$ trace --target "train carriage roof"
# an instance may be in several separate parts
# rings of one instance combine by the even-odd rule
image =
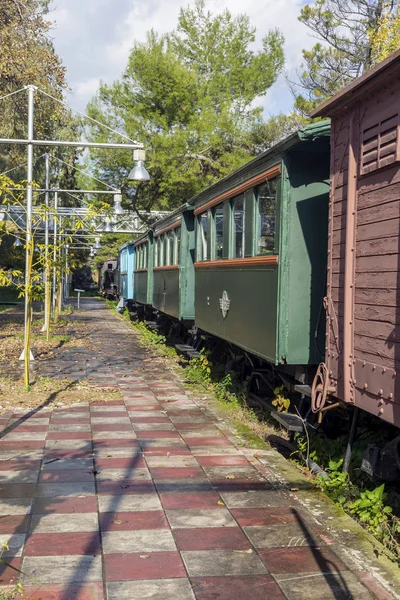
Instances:
[[[336,94],[322,103],[315,109],[311,113],[311,117],[330,116],[346,108],[350,104],[366,93],[377,84],[377,79],[380,86],[385,84],[385,80],[391,81],[400,74],[400,48],[384,60],[344,87]]]

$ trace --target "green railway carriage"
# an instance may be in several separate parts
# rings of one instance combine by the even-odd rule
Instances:
[[[153,272],[153,299],[152,304],[155,309],[181,321],[190,322],[194,321],[194,251],[195,241],[193,207],[189,204],[185,204],[165,218],[154,225],[153,242],[154,265]]]
[[[151,305],[153,301],[153,238],[152,231],[150,230],[135,241],[134,245],[135,251],[135,263],[133,287],[133,300],[140,305]]]
[[[322,336],[320,348],[324,348],[322,306],[325,289],[325,278],[327,243],[327,219],[329,188],[329,122],[325,121],[305,127],[191,200],[195,207],[196,233],[195,290],[195,321],[197,327],[229,342],[276,365],[308,365],[320,362],[316,331]]]

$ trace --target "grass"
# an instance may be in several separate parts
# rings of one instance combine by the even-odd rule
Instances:
[[[13,305],[9,305],[5,304],[6,305],[0,305],[0,313],[3,312],[7,311],[8,310],[13,307]]]

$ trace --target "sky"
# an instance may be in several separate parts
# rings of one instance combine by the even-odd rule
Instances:
[[[67,68],[67,78],[71,89],[68,100],[72,107],[84,112],[88,102],[95,93],[101,80],[110,84],[120,77],[127,63],[129,53],[135,41],[145,41],[147,30],[154,29],[161,33],[173,30],[176,26],[180,7],[192,4],[194,0],[53,0],[48,18],[53,22],[52,35],[56,51]],[[245,12],[249,16],[251,24],[257,28],[255,48],[259,47],[262,38],[269,29],[279,28],[285,37],[286,75],[293,80],[302,62],[301,50],[312,46],[315,42],[306,27],[296,19],[305,0],[219,0],[206,0],[207,7],[213,12],[218,12],[226,8],[234,15]],[[284,74],[277,81],[257,105],[263,105],[265,118],[280,112],[288,112],[293,104],[292,95],[286,82]]]

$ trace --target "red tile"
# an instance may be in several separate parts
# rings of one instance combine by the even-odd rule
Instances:
[[[127,469],[148,467],[142,455],[139,454],[134,456],[125,458],[95,458],[95,465],[96,469]]]
[[[104,448],[114,449],[119,448],[138,448],[139,444],[138,440],[129,438],[123,438],[122,436],[118,439],[113,439],[93,440],[93,444],[95,449]]]
[[[357,574],[362,583],[375,595],[378,600],[393,600],[393,596],[376,580],[370,572],[366,571],[358,571]]]
[[[164,447],[144,448],[142,453],[146,456],[191,456],[192,454],[187,447],[181,446],[183,447]]]
[[[17,427],[13,426],[9,427],[7,431],[9,433],[13,432],[18,433],[39,432],[38,433],[47,431],[48,427],[47,425],[36,425],[32,424],[28,424],[18,425]]]
[[[106,580],[111,581],[136,580],[175,578],[185,578],[186,574],[184,566],[180,557],[179,552],[173,551],[168,551],[164,552],[143,553],[121,554],[115,554],[105,555],[104,559]]]
[[[20,574],[15,570],[12,567],[16,569],[21,569],[21,558],[12,558],[7,560],[8,565],[0,564],[0,586],[15,584]]]
[[[50,422],[53,426],[55,424],[60,425],[64,424],[67,425],[71,425],[90,424],[90,420],[89,416],[86,418],[79,418],[81,417],[75,418],[71,417],[71,418],[67,417],[63,418],[58,418],[55,416],[56,417],[52,417]]]
[[[227,438],[223,436],[207,437],[189,437],[184,435],[182,436],[189,447],[196,446],[234,446]]]
[[[218,494],[214,492],[181,493],[171,493],[168,492],[159,494],[163,508],[167,510],[176,509],[204,509],[211,508],[213,509],[224,508],[224,504]]]
[[[246,598],[253,600],[285,600],[285,597],[271,576],[266,575],[264,576],[238,577],[213,577],[191,578],[191,582],[194,587],[197,600],[242,600]]]
[[[33,497],[35,492],[36,484],[16,484],[8,483],[6,484],[2,484],[0,488],[0,498],[28,498]]]
[[[101,550],[99,532],[49,533],[34,533],[27,538],[24,552],[25,556],[50,556],[94,554],[100,554]]]
[[[0,471],[6,470],[9,471],[34,470],[39,470],[41,462],[40,460],[32,460],[26,459],[28,460],[21,459],[15,458],[17,459],[5,460],[0,460]]]
[[[0,441],[0,450],[24,450],[41,449],[45,446],[45,441],[40,440],[24,441]]]
[[[250,467],[250,464],[247,459],[243,456],[223,455],[217,456],[197,456],[196,459],[201,466],[246,466]]]
[[[97,502],[95,496],[87,496],[82,498],[74,497],[41,498],[36,498],[33,509],[33,514],[49,514],[58,513],[62,514],[71,513],[84,513],[97,512]]]
[[[213,528],[186,529],[174,529],[174,535],[177,546],[180,551],[187,550],[215,550],[232,549],[243,550],[252,548],[250,543],[242,530],[238,527],[217,527]]]
[[[248,508],[230,509],[233,516],[241,526],[264,526],[295,523],[297,520],[293,509],[284,507],[275,507],[271,508]]]
[[[159,510],[153,511],[124,512],[104,513],[100,513],[100,527],[102,531],[118,531],[148,529],[156,529],[169,528],[168,523],[164,512]]]
[[[265,565],[272,574],[297,573],[311,573],[315,572],[332,573],[348,569],[336,555],[327,548],[303,547],[297,547],[295,548],[271,548],[259,549],[258,552]]]
[[[90,432],[61,432],[58,431],[54,432],[49,432],[46,437],[47,440],[86,440],[90,443]]]
[[[173,430],[171,431],[153,431],[149,430],[151,431],[136,431],[136,436],[137,434],[138,439],[156,439],[169,438],[171,439],[180,438],[180,436],[178,432]]]
[[[94,475],[93,470],[86,470],[86,471],[75,469],[59,469],[61,470],[49,471],[42,471],[40,475],[40,482],[54,483],[81,482],[90,482],[94,481]]]
[[[155,493],[155,489],[154,484],[150,481],[132,481],[128,482],[97,482],[98,493],[102,495],[112,495],[135,494],[140,494]]]
[[[119,431],[123,432],[127,431],[131,431],[133,430],[132,425],[131,423],[120,423],[114,424],[116,423],[107,424],[101,423],[103,424],[92,423],[92,430],[97,432],[104,431],[104,432],[111,431]]]
[[[27,531],[29,523],[29,517],[25,515],[12,515],[10,516],[0,516],[0,534],[5,534],[24,533]]]
[[[181,478],[185,479],[196,478],[205,478],[204,471],[199,467],[158,467],[149,469],[154,480],[175,479]]]
[[[99,582],[94,583],[64,584],[42,585],[44,586],[36,585],[23,586],[23,600],[104,600],[103,584]],[[20,596],[16,596],[16,600],[20,599]]]
[[[176,428],[181,432],[181,435],[185,435],[185,432],[194,431],[200,431],[204,430],[206,432],[206,436],[212,429],[216,432],[221,431],[211,422],[193,423],[189,422],[190,417],[188,417],[188,422],[183,422],[175,423]]]

